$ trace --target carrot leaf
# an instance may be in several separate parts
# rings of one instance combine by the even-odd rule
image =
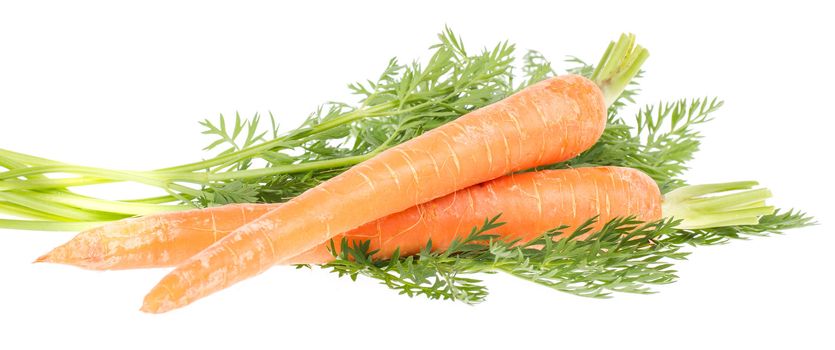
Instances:
[[[429,298],[459,301],[471,304],[482,302],[487,296],[487,289],[479,279],[466,276],[478,273],[504,273],[566,293],[593,298],[605,298],[616,292],[645,294],[652,292],[649,286],[670,283],[677,279],[671,260],[683,260],[687,254],[679,251],[680,246],[661,242],[663,238],[675,231],[676,221],[669,219],[645,224],[632,218],[614,219],[581,241],[575,238],[589,233],[597,218],[591,219],[571,232],[562,227],[546,232],[538,238],[522,244],[516,241],[503,241],[490,231],[500,230],[502,224],[497,216],[487,220],[479,227],[473,228],[470,233],[454,241],[447,250],[438,252],[432,249],[430,240],[418,255],[402,257],[397,253],[389,259],[375,260],[369,241],[349,243],[343,238],[340,254],[335,254],[337,260],[321,266],[341,276],[349,276],[353,281],[360,275],[379,280],[388,287],[408,296],[422,295]]]
[[[568,161],[541,168],[560,168],[607,165],[636,168],[646,173],[656,181],[664,193],[687,184],[680,177],[687,168],[686,163],[693,158],[701,143],[702,136],[697,127],[710,121],[714,113],[722,106],[723,102],[715,98],[705,97],[691,100],[683,99],[677,101],[645,106],[638,111],[633,119],[626,119],[616,114],[610,115],[606,129],[600,139],[594,146],[577,157]]]
[[[522,71],[523,71],[525,80],[518,86],[517,91],[550,77],[557,75],[550,61],[541,53],[535,50],[529,50],[523,57]]]
[[[609,298],[614,293],[650,294],[654,292],[650,286],[672,283],[678,279],[673,262],[685,259],[690,253],[682,250],[684,245],[711,245],[724,243],[731,239],[743,239],[747,236],[760,236],[814,224],[812,218],[801,212],[791,210],[762,216],[757,224],[727,226],[708,229],[680,229],[681,220],[670,218],[646,223],[630,218],[617,218],[607,222],[600,230],[591,230],[597,218],[592,218],[571,231],[564,227],[555,228],[526,243],[499,240],[491,231],[500,230],[499,216],[488,219],[479,227],[473,228],[469,234],[455,240],[446,251],[433,251],[430,240],[417,256],[403,256],[397,253],[388,259],[374,259],[375,251],[369,251],[370,241],[352,242],[343,239],[335,261],[320,266],[332,272],[356,280],[360,275],[378,280],[384,285],[405,295],[457,301],[472,304],[484,301],[489,292],[482,280],[468,276],[480,273],[505,273],[530,282],[573,295],[595,298]],[[589,235],[583,239],[576,239],[584,235]]]

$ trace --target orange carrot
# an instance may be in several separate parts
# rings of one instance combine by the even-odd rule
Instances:
[[[344,237],[351,241],[371,241],[371,250],[378,250],[377,258],[389,257],[398,247],[403,255],[417,253],[431,238],[435,249],[445,250],[457,234],[465,234],[486,218],[501,213],[506,224],[494,233],[506,239],[526,241],[547,230],[564,225],[575,227],[592,216],[599,215],[598,223],[604,223],[615,217],[635,216],[641,221],[652,221],[661,218],[661,195],[654,181],[638,170],[614,167],[600,167],[533,172],[507,176],[470,187],[371,222],[334,237],[337,243]],[[67,243],[42,256],[38,261],[71,264],[91,269],[114,269],[173,266],[204,249],[236,228],[258,217],[281,204],[234,204],[220,207],[163,214],[124,220],[83,232]],[[334,259],[326,243],[284,262],[290,264],[324,263]]]
[[[546,79],[496,103],[472,112],[400,145],[391,148],[287,202],[278,208],[243,226],[184,262],[168,275],[146,296],[142,310],[148,312],[164,312],[187,304],[239,281],[260,273],[276,263],[285,261],[329,240],[336,235],[366,223],[473,185],[513,172],[569,159],[592,146],[603,132],[606,119],[606,105],[603,92],[591,81],[576,74]]]

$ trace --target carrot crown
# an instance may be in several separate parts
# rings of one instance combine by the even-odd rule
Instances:
[[[635,34],[622,34],[617,42],[610,42],[600,61],[596,66],[590,78],[600,87],[604,95],[607,106],[611,106],[624,90],[629,83],[640,71],[642,65],[649,55],[649,51],[635,43]]]
[[[764,215],[769,215],[775,213],[775,208],[765,204],[765,200],[771,197],[771,192],[766,188],[752,189],[759,184],[754,181],[735,182],[685,186],[665,194],[662,209],[664,217],[672,217],[683,220],[676,227],[682,229],[700,229],[741,225],[755,225],[759,223],[759,218]],[[730,191],[735,191],[729,194],[715,195]]]

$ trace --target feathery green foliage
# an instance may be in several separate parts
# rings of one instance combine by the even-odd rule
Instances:
[[[501,272],[563,292],[581,296],[598,298],[609,297],[611,292],[650,293],[649,285],[672,283],[677,278],[669,260],[682,260],[688,253],[679,252],[680,246],[658,242],[674,231],[675,222],[669,219],[645,224],[630,218],[615,219],[609,222],[599,231],[592,232],[591,226],[597,221],[593,218],[569,232],[567,227],[555,228],[528,242],[503,241],[497,233],[503,224],[496,215],[462,238],[456,238],[446,250],[433,252],[431,239],[418,255],[401,257],[396,253],[392,258],[375,260],[368,241],[350,243],[343,237],[340,252],[335,254],[336,260],[322,266],[341,276],[349,276],[355,280],[359,274],[380,280],[383,284],[407,296],[423,295],[431,299],[447,299],[471,303],[482,302],[487,295],[487,288],[471,274]],[[587,234],[586,239],[577,239]]]
[[[626,120],[617,114],[610,114],[607,127],[600,139],[594,146],[577,157],[568,161],[543,168],[560,168],[608,165],[630,167],[638,169],[646,173],[658,183],[664,193],[686,184],[680,177],[687,168],[685,163],[692,159],[701,142],[701,136],[697,128],[701,124],[708,122],[712,113],[719,109],[723,103],[717,99],[701,98],[646,106],[638,111],[634,120]]]
[[[337,259],[321,266],[334,273],[356,280],[359,275],[378,280],[384,285],[404,295],[476,303],[483,301],[488,294],[487,287],[472,274],[502,272],[558,291],[580,296],[596,298],[610,297],[613,292],[644,294],[654,293],[650,286],[672,283],[678,279],[673,262],[685,259],[691,253],[682,251],[683,245],[711,245],[724,243],[731,239],[744,239],[745,235],[763,236],[813,224],[812,219],[801,212],[790,211],[763,216],[759,224],[732,226],[709,229],[683,230],[676,228],[678,221],[669,218],[647,223],[628,218],[617,218],[607,222],[601,230],[593,231],[590,226],[597,222],[595,217],[570,232],[564,227],[555,228],[528,242],[503,241],[498,234],[503,223],[498,221],[499,216],[488,219],[479,227],[473,228],[469,234],[456,238],[445,251],[433,251],[431,239],[417,255],[402,257],[396,252],[389,258],[375,259],[369,241],[349,242],[344,237],[341,241],[341,250],[337,253],[331,240],[331,250]]]

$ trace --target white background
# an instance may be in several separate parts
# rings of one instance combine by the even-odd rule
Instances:
[[[288,128],[325,100],[346,100],[346,83],[376,76],[392,55],[408,60],[424,56],[445,23],[452,27],[472,50],[509,38],[521,49],[536,48],[556,62],[569,53],[593,61],[618,33],[630,30],[651,53],[640,103],[700,96],[720,96],[727,104],[704,129],[705,143],[687,176],[691,183],[756,179],[774,190],[774,205],[803,208],[816,216],[821,225],[778,236],[697,249],[690,259],[679,264],[680,282],[658,288],[661,293],[648,296],[619,295],[609,300],[593,300],[565,295],[504,276],[487,276],[492,293],[487,302],[477,306],[402,297],[365,279],[355,283],[323,272],[277,268],[179,311],[151,316],[138,311],[142,297],[167,270],[94,272],[56,265],[32,265],[31,260],[74,234],[0,230],[0,349],[59,347],[98,349],[199,348],[458,348],[541,347],[554,348],[831,348],[833,259],[831,156],[833,148],[833,29],[831,11],[796,0],[785,6],[761,3],[746,5],[701,1],[683,6],[572,2],[568,4],[512,2],[456,4],[433,1],[283,5],[268,3],[149,3],[8,1],[0,4],[0,147],[81,164],[112,168],[149,169],[201,159],[206,142],[196,121],[238,111],[245,115],[272,110]]]

